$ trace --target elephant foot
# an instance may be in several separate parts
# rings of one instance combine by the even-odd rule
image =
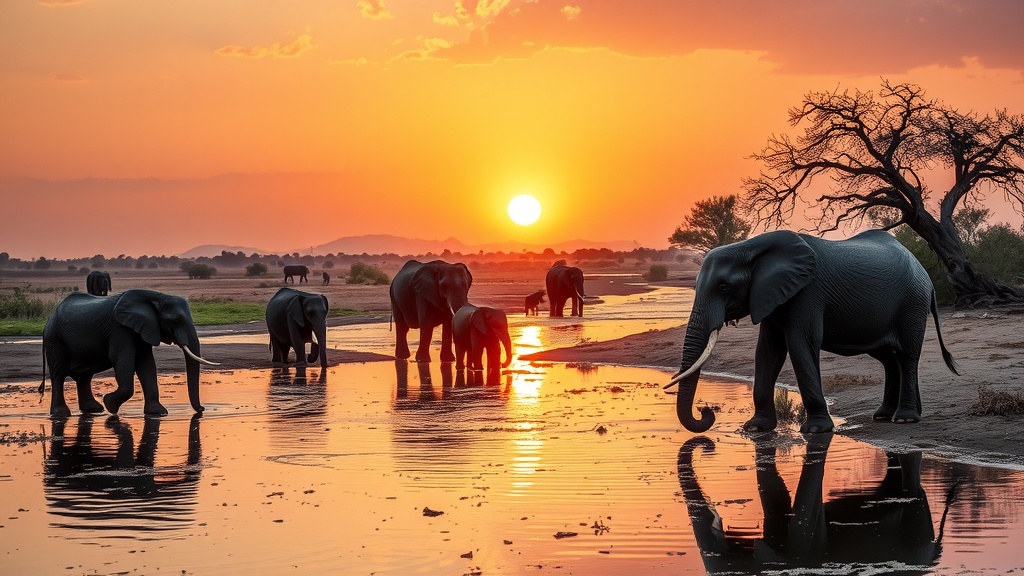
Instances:
[[[411,354],[408,347],[402,347],[396,346],[395,353],[395,358],[402,360],[410,358]]]
[[[440,362],[452,362],[456,361],[456,356],[451,352],[446,352],[442,351],[440,355]]]
[[[828,415],[822,416],[809,416],[806,422],[801,427],[801,433],[806,434],[815,434],[831,432],[834,428],[834,423]]]
[[[901,408],[896,411],[891,420],[896,423],[916,423],[920,421],[920,414],[914,410],[904,409]]]
[[[79,399],[79,408],[84,413],[99,413],[104,411],[103,405],[94,398],[90,396],[90,397]]]
[[[108,412],[112,414],[116,414],[120,407],[123,402],[117,402],[112,399],[113,393],[109,393],[103,396],[103,404]]]
[[[147,402],[144,408],[144,412],[146,415],[163,416],[167,415],[168,413],[167,409],[159,402],[155,402],[151,403]]]
[[[743,424],[743,430],[747,432],[768,432],[776,429],[777,425],[777,421],[775,418],[771,418],[764,416],[756,415]]]
[[[421,363],[428,363],[431,361],[430,357],[429,350],[424,350],[420,349],[422,350],[418,350],[415,356],[415,361]]]
[[[51,405],[50,411],[50,415],[54,417],[61,418],[67,418],[71,416],[71,412],[68,406],[66,405],[57,405],[55,406]]]
[[[883,404],[873,415],[873,421],[880,421],[891,422],[894,415],[898,410],[894,407],[890,407]]]

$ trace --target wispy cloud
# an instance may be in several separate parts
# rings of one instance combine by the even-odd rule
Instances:
[[[569,5],[565,5],[561,10],[562,14],[569,20],[574,20],[578,18],[582,10],[579,6]]]
[[[445,16],[438,12],[434,12],[432,19],[434,23],[439,25],[446,26],[459,27],[459,21],[455,16],[451,15]]]
[[[224,56],[257,59],[266,57],[283,58],[295,58],[307,51],[317,47],[311,35],[307,33],[300,36],[295,40],[287,44],[275,43],[269,47],[259,46],[250,46],[250,47],[234,45],[225,46],[215,51],[216,54]]]
[[[79,83],[84,83],[88,81],[85,77],[75,74],[60,73],[52,77],[53,82],[72,84]]]
[[[82,0],[36,0],[36,4],[43,6],[54,7],[61,7],[74,5],[82,3]]]
[[[373,19],[389,19],[393,17],[386,5],[385,0],[359,0],[357,4],[360,11],[363,17]]]

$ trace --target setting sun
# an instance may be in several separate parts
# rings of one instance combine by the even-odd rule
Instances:
[[[523,194],[515,197],[508,203],[508,213],[511,220],[515,223],[522,226],[527,226],[532,224],[537,221],[541,213],[541,206],[539,202],[534,196]]]

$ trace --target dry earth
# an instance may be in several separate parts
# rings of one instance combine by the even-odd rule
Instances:
[[[844,357],[822,353],[821,367],[833,415],[845,421],[839,432],[882,446],[931,449],[975,456],[987,461],[1024,466],[1023,416],[969,416],[968,411],[979,399],[979,389],[1024,395],[1024,307],[958,310],[947,308],[940,311],[944,340],[960,365],[960,376],[950,373],[941,359],[933,325],[929,325],[920,366],[921,388],[924,407],[923,422],[904,426],[870,420],[881,399],[883,373],[878,363],[864,356]],[[529,359],[655,366],[677,368],[683,339],[683,327],[533,354]],[[212,280],[189,280],[169,271],[129,271],[113,274],[114,290],[142,287],[198,298],[231,298],[242,301],[265,302],[282,286],[278,278],[246,279],[241,271],[225,271]],[[546,262],[514,262],[501,265],[484,264],[473,269],[472,302],[520,312],[524,295],[542,287]],[[329,286],[322,286],[318,276],[307,289],[327,295],[333,307],[357,310],[364,314],[331,319],[332,324],[387,321],[388,286],[348,286],[337,276]],[[722,331],[716,350],[704,371],[731,375],[750,380],[758,328],[747,321]],[[39,344],[17,344],[22,338],[0,339],[0,381],[31,381],[40,378],[42,361]],[[265,345],[221,344],[204,347],[204,354],[224,362],[224,369],[266,367],[268,358]],[[13,276],[7,270],[0,278],[0,288],[30,284],[34,289],[84,284],[84,278],[65,274]],[[638,276],[601,281],[598,296],[636,292]],[[339,349],[330,355],[333,363],[370,361],[387,357]],[[161,346],[157,363],[165,370],[180,370],[180,352]],[[692,285],[692,265],[672,264],[670,285]],[[231,330],[264,331],[259,323],[252,325],[201,328],[201,337]],[[637,273],[641,266],[630,262],[618,269],[583,270],[588,273]],[[796,383],[788,361],[779,379],[782,384]],[[392,276],[400,263],[381,262],[386,272]],[[8,387],[0,392],[24,392]],[[686,320],[680,310],[680,324]]]

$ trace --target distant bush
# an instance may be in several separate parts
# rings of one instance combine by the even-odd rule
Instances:
[[[322,267],[325,269],[333,269],[334,267],[334,262],[331,260],[326,260],[322,263]]]
[[[346,284],[360,284],[379,285],[388,284],[390,281],[388,275],[375,265],[365,264],[360,262],[356,262],[351,265],[349,273],[346,279]]]
[[[246,272],[246,276],[251,277],[261,276],[267,274],[268,268],[264,263],[256,262],[249,265],[245,268]]]
[[[51,262],[44,257],[40,257],[34,264],[33,267],[38,270],[45,270],[51,268]]]
[[[48,301],[28,296],[25,291],[16,287],[11,294],[0,294],[0,318],[11,319],[47,318],[56,306],[56,301]]]
[[[664,281],[668,279],[668,270],[667,266],[658,264],[652,264],[645,276],[647,281],[652,282]]]
[[[192,261],[185,261],[180,264],[179,267],[182,271],[186,273],[190,279],[210,279],[216,272],[216,268],[210,265],[196,263]]]

